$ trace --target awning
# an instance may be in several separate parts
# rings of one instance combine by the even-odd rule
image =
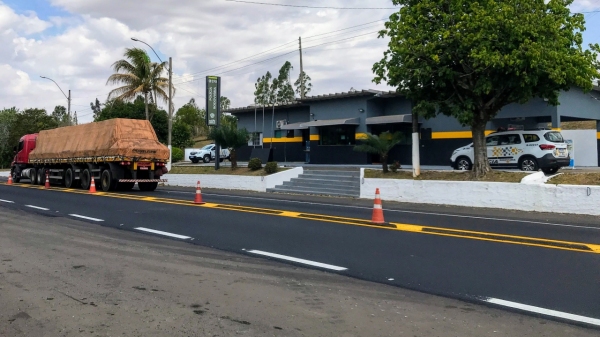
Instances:
[[[295,130],[308,129],[308,126],[305,126],[302,124],[307,122],[302,122],[300,123],[292,123],[283,125],[279,128],[282,130]]]
[[[321,120],[312,121],[301,123],[302,126],[307,127],[318,127],[322,126],[343,125],[360,125],[360,122],[358,118],[347,118],[345,119]]]
[[[388,116],[372,117],[366,118],[366,124],[368,125],[379,124],[383,124],[406,123],[412,123],[412,115],[410,114],[405,114],[403,115],[392,115]]]

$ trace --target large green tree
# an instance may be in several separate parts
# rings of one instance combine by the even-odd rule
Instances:
[[[17,144],[11,144],[10,141],[11,131],[17,120],[18,109],[14,107],[12,108],[4,109],[0,110],[0,168],[4,168],[9,166],[13,157],[12,147]]]
[[[52,113],[52,117],[56,120],[59,126],[67,126],[74,125],[74,121],[72,117],[68,115],[67,111],[65,107],[61,105],[57,105],[54,109]]]
[[[310,76],[308,76],[303,70],[299,75],[298,79],[294,82],[294,86],[296,87],[295,91],[298,95],[300,98],[304,98],[312,89],[312,85]]]
[[[193,136],[206,135],[208,132],[208,127],[206,126],[205,115],[205,110],[198,107],[193,97],[189,102],[180,107],[177,111],[175,115],[175,122],[180,122],[185,125],[189,126]]]
[[[293,68],[290,62],[286,61],[279,71],[277,79],[272,82],[274,87],[272,90],[274,91],[273,95],[275,96],[275,103],[280,104],[288,104],[294,102],[294,90],[292,85],[290,82],[290,72]]]
[[[124,53],[125,59],[120,60],[115,62],[112,66],[114,73],[107,79],[107,84],[116,84],[122,86],[112,90],[109,94],[109,99],[116,99],[126,101],[133,101],[139,96],[143,96],[145,104],[145,116],[147,120],[153,119],[148,107],[149,103],[149,94],[152,102],[156,104],[158,100],[168,101],[168,78],[162,77],[162,73],[166,70],[167,62],[157,63],[152,63],[145,50],[138,48],[127,48]]]
[[[586,29],[583,15],[571,13],[569,7],[573,0],[495,0],[475,1],[467,0],[392,0],[393,4],[400,6],[399,11],[391,15],[380,35],[390,37],[390,42],[382,60],[373,65],[376,83],[386,82],[411,99],[417,112],[428,119],[439,113],[454,117],[463,124],[471,127],[475,152],[474,175],[480,178],[490,170],[487,158],[484,134],[487,122],[494,118],[503,107],[512,103],[524,103],[535,97],[546,98],[551,105],[557,105],[559,92],[575,86],[588,90],[592,89],[592,80],[598,76],[597,44],[584,51],[582,47],[582,31]]]

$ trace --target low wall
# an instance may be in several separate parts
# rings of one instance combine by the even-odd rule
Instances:
[[[486,182],[467,182],[385,179],[379,179],[363,178],[361,182],[360,198],[374,199],[376,187],[380,189],[380,199],[401,202],[450,205],[457,206],[495,208],[542,212],[581,214],[600,215],[600,186],[555,185],[545,184],[529,184]]]
[[[228,175],[194,174],[167,174],[161,177],[168,180],[165,186],[195,187],[199,180],[202,188],[210,188],[232,190],[245,190],[262,192],[266,192],[266,189],[274,187],[299,176],[303,171],[303,167],[299,167],[262,177],[258,176]]]

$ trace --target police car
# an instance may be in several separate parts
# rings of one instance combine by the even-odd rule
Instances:
[[[498,168],[518,168],[524,171],[536,171],[540,169],[546,173],[554,173],[561,167],[569,166],[570,158],[566,144],[560,132],[546,129],[537,129],[535,130],[519,130],[495,132],[486,137],[487,156],[491,167]],[[474,161],[474,154],[473,143],[455,150],[451,157],[451,166],[458,170],[470,170]]]

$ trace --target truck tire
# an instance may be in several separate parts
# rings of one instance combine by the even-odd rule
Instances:
[[[100,185],[102,191],[106,192],[111,191],[116,189],[117,181],[113,179],[111,171],[109,169],[105,169],[101,174]]]
[[[67,188],[76,188],[79,183],[79,181],[75,179],[75,174],[72,168],[68,168],[65,172],[65,176],[64,181],[66,189]]]
[[[87,190],[90,188],[91,180],[92,175],[91,174],[90,170],[86,168],[82,171],[80,176],[81,186],[82,189]]]
[[[12,170],[11,171],[11,175],[13,179],[14,184],[15,183],[19,183],[20,181],[20,176],[18,176],[16,171],[14,169]]]
[[[30,173],[31,175],[30,184],[35,185],[37,185],[37,170],[34,168],[32,168]]]
[[[138,182],[139,189],[142,191],[153,191],[157,188],[158,184],[158,182],[140,182],[139,184]]]
[[[211,159],[210,155],[208,154],[204,156],[203,159],[204,163],[209,163]]]
[[[46,180],[45,173],[45,169],[43,168],[39,168],[38,170],[37,168],[36,180],[36,184],[39,185],[45,185],[45,178]]]

